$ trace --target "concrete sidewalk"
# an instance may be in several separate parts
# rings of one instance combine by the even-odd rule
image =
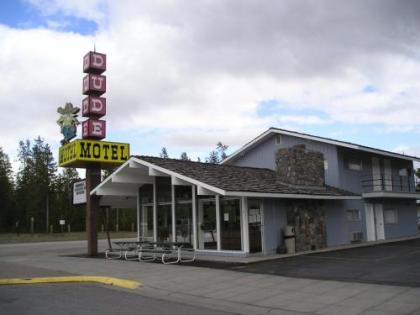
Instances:
[[[17,265],[44,268],[59,273],[67,273],[85,275],[110,276],[135,280],[142,282],[143,287],[136,290],[137,294],[193,305],[205,306],[212,309],[241,314],[405,314],[420,314],[420,288],[415,288],[369,284],[291,278],[272,275],[251,274],[234,271],[186,266],[168,265],[88,258],[69,257],[85,252],[85,242],[62,242],[64,243],[10,246],[0,246],[0,262],[13,263]],[[100,241],[100,247],[104,249],[105,243]]]

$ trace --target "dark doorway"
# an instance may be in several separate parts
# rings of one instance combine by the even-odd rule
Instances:
[[[250,253],[258,253],[262,252],[262,217],[261,200],[248,200],[248,212],[249,234],[249,245]]]

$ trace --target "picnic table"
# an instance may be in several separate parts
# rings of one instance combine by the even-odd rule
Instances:
[[[124,256],[125,260],[153,261],[157,259],[161,260],[163,264],[173,264],[181,262],[191,262],[195,260],[195,251],[190,244],[175,242],[162,242],[140,241],[121,241],[117,242],[112,242],[119,247],[116,249],[109,249],[104,252],[107,259],[120,259]]]
[[[118,241],[116,242],[112,242],[118,247],[116,248],[109,248],[105,251],[105,255],[107,259],[119,259],[123,257],[123,254],[127,260],[126,253],[137,248],[142,241]]]

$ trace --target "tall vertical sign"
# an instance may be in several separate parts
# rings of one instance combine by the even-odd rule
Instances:
[[[82,100],[82,116],[89,118],[82,123],[82,139],[95,139],[100,140],[106,137],[106,121],[99,119],[106,114],[106,98],[101,97],[106,91],[106,76],[102,75],[106,70],[106,55],[94,52],[88,52],[83,59],[83,72],[87,74],[83,77],[83,94],[88,96]]]
[[[88,255],[93,256],[97,256],[97,213],[99,209],[99,198],[95,195],[91,197],[90,192],[101,182],[101,169],[120,165],[129,159],[129,144],[100,141],[106,137],[106,121],[102,119],[106,114],[107,101],[103,95],[106,91],[106,76],[102,74],[106,71],[107,64],[105,54],[94,52],[88,52],[83,59],[83,71],[85,74],[82,85],[82,92],[85,96],[82,102],[82,116],[87,118],[82,123],[82,139],[77,139],[70,142],[76,135],[76,127],[79,123],[77,119],[78,107],[74,108],[71,103],[66,103],[66,106],[57,110],[62,115],[57,122],[60,126],[64,137],[62,145],[59,150],[59,166],[64,167],[79,167],[86,168],[86,226],[88,245]]]
[[[91,139],[102,140],[106,135],[106,121],[99,119],[106,114],[106,99],[102,96],[106,91],[106,76],[102,75],[106,70],[106,55],[95,52],[88,52],[83,59],[83,72],[87,74],[83,77],[82,93],[87,96],[82,100],[82,116],[88,118],[82,124],[82,139]],[[100,166],[96,164],[86,169],[86,193],[88,197],[86,204],[86,228],[88,244],[88,255],[93,256],[97,256],[97,213],[99,210],[99,200],[97,196],[91,196],[90,193],[101,181],[101,170]]]

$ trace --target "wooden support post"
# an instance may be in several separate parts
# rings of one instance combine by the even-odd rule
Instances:
[[[97,256],[98,252],[97,235],[97,213],[99,210],[99,197],[95,195],[90,196],[90,192],[100,183],[101,179],[101,168],[93,165],[86,169],[86,196],[87,194],[86,203],[86,227],[88,246],[88,256]]]
[[[220,203],[220,196],[218,195],[215,196],[216,215],[216,224],[217,242],[217,251],[220,251],[221,249],[221,224]]]
[[[196,190],[195,185],[193,185],[191,186],[192,190],[192,212],[193,230],[193,244],[194,249],[197,249],[198,248],[197,243],[197,211],[196,194]]]
[[[157,242],[157,236],[158,238],[157,229],[157,188],[156,177],[154,177],[153,190],[153,241],[156,242]]]
[[[172,241],[175,242],[176,242],[176,213],[175,209],[176,205],[175,194],[175,187],[172,183],[171,188],[171,207],[172,221],[171,219],[172,225]]]
[[[248,207],[248,202],[247,197],[241,197],[241,202],[242,228],[242,249],[245,253],[249,254],[249,228]]]
[[[137,238],[139,242],[141,239],[141,235],[145,236],[143,231],[144,229],[144,224],[140,230],[140,224],[144,222],[144,216],[142,216],[141,209],[140,189],[140,188],[138,188],[137,191],[136,205],[137,215]]]

